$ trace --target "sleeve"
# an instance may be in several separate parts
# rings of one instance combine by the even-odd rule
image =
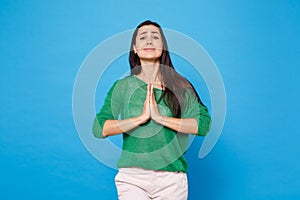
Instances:
[[[118,81],[116,81],[110,89],[105,98],[104,103],[99,113],[96,114],[93,125],[93,133],[95,137],[100,138],[104,138],[103,135],[103,126],[106,120],[114,120],[118,119],[120,113],[121,107],[120,96],[121,96],[119,87],[118,86]]]
[[[207,135],[207,134],[210,129],[211,122],[211,118],[206,107],[200,103],[198,99],[195,95],[191,90],[187,89],[186,93],[185,94],[185,98],[183,111],[182,118],[195,118],[197,122],[198,126],[198,131],[197,135],[199,136],[203,136]]]

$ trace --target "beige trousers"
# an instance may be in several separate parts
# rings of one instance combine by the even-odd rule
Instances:
[[[188,192],[188,185],[186,173],[180,172],[156,171],[137,168],[121,168],[117,174],[115,178],[115,183],[117,188],[119,200],[187,200]]]

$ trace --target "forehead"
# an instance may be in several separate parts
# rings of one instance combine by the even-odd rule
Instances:
[[[156,33],[160,34],[159,28],[153,25],[145,25],[141,27],[138,29],[138,30],[137,34],[139,35],[145,33]]]

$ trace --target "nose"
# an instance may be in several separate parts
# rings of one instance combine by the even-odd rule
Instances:
[[[152,39],[150,38],[148,38],[146,42],[147,45],[152,44]]]

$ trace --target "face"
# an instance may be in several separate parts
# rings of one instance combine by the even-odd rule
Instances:
[[[133,47],[134,51],[139,55],[140,60],[155,60],[159,59],[162,53],[162,45],[163,47],[161,35],[159,30],[156,26],[152,25],[146,25],[141,27],[138,30],[136,39],[136,43]]]

